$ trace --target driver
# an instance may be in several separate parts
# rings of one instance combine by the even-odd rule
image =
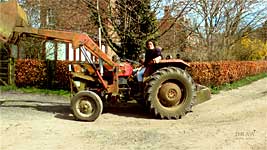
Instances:
[[[152,64],[157,63],[162,59],[161,48],[157,48],[154,41],[150,40],[149,39],[146,43],[146,47],[147,49],[145,54],[145,58],[144,65],[137,73],[137,78],[139,87],[139,91],[138,95],[142,94],[143,90],[142,91],[143,87],[143,76],[146,69],[146,67],[147,67]]]

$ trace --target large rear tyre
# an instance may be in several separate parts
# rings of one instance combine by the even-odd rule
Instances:
[[[160,116],[162,118],[172,119],[176,119],[180,118],[190,111],[194,103],[195,99],[194,100],[195,94],[195,85],[190,75],[186,71],[179,68],[173,67],[165,67],[160,69],[151,75],[150,79],[147,81],[145,89],[145,98],[149,106],[150,111],[152,111],[156,116]]]
[[[103,110],[103,104],[100,97],[95,93],[91,91],[80,91],[82,92],[78,92],[71,100],[71,107],[75,118],[79,120],[86,121],[95,121],[101,114]]]

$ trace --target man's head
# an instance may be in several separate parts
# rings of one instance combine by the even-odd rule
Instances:
[[[149,39],[146,43],[146,47],[151,50],[151,49],[155,49],[155,45],[156,46],[154,41],[150,40]]]

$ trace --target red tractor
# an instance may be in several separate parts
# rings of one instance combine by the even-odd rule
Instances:
[[[1,13],[0,18],[0,40],[7,43],[15,43],[19,40],[21,36],[29,36],[46,39],[72,43],[74,49],[80,49],[86,60],[86,62],[75,64],[73,64],[69,67],[72,74],[71,83],[71,91],[73,95],[71,98],[71,108],[75,117],[79,120],[89,121],[93,121],[101,115],[103,108],[103,103],[129,101],[135,99],[147,108],[156,116],[168,119],[176,119],[180,118],[190,111],[196,100],[197,93],[203,91],[197,88],[193,80],[185,69],[190,66],[187,63],[179,59],[161,60],[159,63],[152,65],[146,69],[143,86],[144,92],[142,97],[135,97],[138,85],[134,76],[133,75],[133,67],[129,61],[114,61],[101,51],[97,44],[86,34],[53,30],[39,29],[28,27],[27,17],[15,0],[12,1],[1,3],[0,6]],[[89,57],[87,52],[89,52],[103,63],[96,63]],[[210,98],[210,92],[206,89],[204,93],[207,99]],[[103,70],[103,73],[102,73],[98,70]]]
[[[135,96],[138,90],[138,83],[135,76],[132,76],[133,68],[128,61],[118,63],[119,65],[118,71],[111,69],[110,71],[104,64],[104,75],[100,77],[100,73],[97,73],[99,66],[92,63],[76,64],[72,65],[73,82],[72,87],[74,95],[71,99],[71,105],[74,114],[77,119],[91,121],[96,119],[101,114],[103,107],[103,102],[126,102],[134,99],[144,105],[157,116],[160,116],[161,118],[174,119],[180,118],[188,112],[190,111],[196,99],[196,87],[190,75],[184,69],[189,66],[185,61],[172,59],[174,60],[162,60],[158,63],[150,66],[145,73],[144,88],[143,86],[144,92],[142,97],[138,96]],[[107,83],[107,89],[103,83]],[[112,87],[109,92],[108,87]],[[90,59],[88,62],[92,62]]]

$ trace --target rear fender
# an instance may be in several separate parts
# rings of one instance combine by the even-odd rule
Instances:
[[[188,67],[190,67],[190,65],[186,62],[180,59],[170,59],[166,60],[160,60],[160,62],[155,64],[152,64],[148,67],[146,67],[146,70],[144,74],[144,77],[148,77],[149,76],[156,71],[161,68],[166,67],[172,66],[175,67],[180,68],[184,70]]]
[[[163,59],[165,60],[159,60],[161,61],[157,64],[154,64],[157,66],[161,68],[163,67],[172,66],[177,67],[183,69],[187,68],[185,67],[190,67],[190,65],[186,62],[180,59],[167,59],[169,60]]]

